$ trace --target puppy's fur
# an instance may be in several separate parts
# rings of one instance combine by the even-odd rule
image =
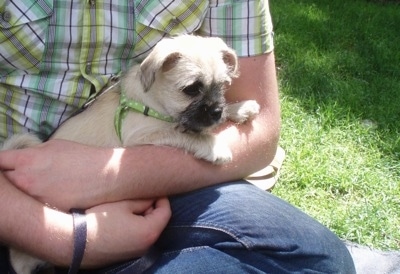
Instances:
[[[256,101],[250,100],[227,105],[224,97],[225,89],[238,74],[238,64],[236,54],[220,38],[204,38],[195,36],[185,35],[174,38],[161,40],[141,64],[133,66],[121,79],[121,84],[98,98],[94,104],[81,113],[69,119],[53,134],[52,139],[64,139],[79,142],[85,144],[109,147],[128,146],[148,144],[173,146],[184,149],[196,157],[218,164],[226,163],[232,160],[232,153],[227,145],[212,134],[211,130],[227,118],[240,124],[258,114],[259,106]],[[135,100],[165,115],[173,117],[174,122],[167,122],[146,116],[141,113],[130,111],[122,121],[121,130],[121,141],[117,136],[114,126],[114,116],[119,103],[121,89],[127,97]],[[37,138],[29,134],[15,136],[5,142],[3,149],[24,148],[41,142]],[[12,264],[18,274],[30,273],[37,263],[26,266],[21,253],[14,250],[11,254]]]

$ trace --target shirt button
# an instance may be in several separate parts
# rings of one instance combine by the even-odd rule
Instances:
[[[171,20],[171,22],[175,25],[180,23],[179,19],[177,17],[173,16]]]
[[[92,70],[92,66],[91,63],[87,63],[85,70],[86,73],[89,74],[90,74]]]
[[[10,21],[12,16],[11,17],[11,12],[7,11],[4,11],[2,15],[2,19],[7,22],[8,22]]]

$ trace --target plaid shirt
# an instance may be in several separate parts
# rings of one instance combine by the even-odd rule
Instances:
[[[267,0],[263,1],[213,0],[209,1],[169,0],[164,1],[150,0],[15,0],[1,0],[0,5],[0,143],[8,136],[17,132],[32,131],[45,138],[66,119],[78,110],[89,97],[94,90],[98,92],[104,87],[111,76],[126,70],[131,63],[142,61],[154,45],[165,36],[189,33],[205,36],[219,36],[237,51],[238,56],[252,56],[261,54],[272,50],[272,27]]]

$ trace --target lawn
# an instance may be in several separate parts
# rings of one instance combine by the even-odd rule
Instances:
[[[337,0],[269,0],[275,29],[275,50],[282,105],[282,135],[280,143],[287,153],[279,182],[272,192],[299,207],[334,231],[341,238],[383,249],[400,249],[400,8],[399,1]]]

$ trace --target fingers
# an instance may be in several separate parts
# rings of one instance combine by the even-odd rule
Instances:
[[[169,215],[171,214],[171,210],[170,205],[168,198],[161,198],[157,200],[155,204],[155,210],[156,210],[160,212],[164,212],[162,213],[166,214],[168,213]]]
[[[88,213],[112,212],[114,211],[123,212],[127,212],[132,213],[136,215],[141,215],[148,210],[153,209],[154,199],[143,199],[141,200],[124,200],[116,202],[102,204],[97,206],[95,206],[87,210]]]
[[[128,200],[117,202],[122,204],[120,206],[124,207],[131,212],[136,215],[143,215],[147,219],[153,220],[153,218],[160,219],[161,223],[162,221],[169,220],[171,212],[169,202],[167,198],[161,198],[155,201],[153,199],[133,200]]]
[[[15,173],[14,170],[1,170],[1,171],[4,176],[4,177],[8,179],[8,181],[13,182],[16,180],[15,175],[14,177]]]
[[[136,221],[136,229],[135,236],[141,240],[137,243],[137,247],[143,250],[147,250],[158,239],[160,235],[167,225],[171,216],[171,211],[169,202],[167,198],[163,198],[156,201],[153,206],[151,210],[147,210],[143,215],[138,218],[138,216],[133,216]]]
[[[166,198],[162,198],[160,199],[155,202],[154,207],[150,212],[149,210],[145,212],[144,217],[149,223],[150,226],[154,226],[160,229],[163,229],[167,224],[171,216],[171,210],[169,202],[170,201]]]
[[[12,170],[15,168],[15,164],[17,156],[18,151],[16,150],[7,150],[5,151],[0,151],[0,169],[1,171],[6,170]]]
[[[91,208],[86,211],[88,213],[110,213],[125,214],[124,216],[128,216],[126,214],[132,214],[131,217],[137,222],[143,223],[145,227],[153,227],[157,231],[161,231],[165,227],[169,220],[171,215],[171,211],[169,202],[167,198],[162,198],[154,201],[154,199],[132,200],[126,200],[112,203],[104,204]]]
[[[165,198],[156,200],[152,199],[138,200],[128,200],[104,204],[90,208],[86,212],[88,227],[88,243],[83,263],[84,265],[89,266],[94,265],[100,261],[105,262],[113,262],[142,256],[158,238],[166,226],[171,215],[169,201]]]
[[[153,208],[154,200],[152,199],[145,199],[141,200],[126,200],[118,202],[119,203],[121,203],[121,207],[127,207],[125,208],[134,214],[139,215],[143,214],[143,213],[152,208]]]
[[[6,151],[0,151],[0,170],[4,176],[5,177],[11,182],[15,182],[16,178],[15,179],[16,173],[15,174],[16,163],[16,159],[19,157],[17,156],[19,152],[18,150],[8,150]]]

